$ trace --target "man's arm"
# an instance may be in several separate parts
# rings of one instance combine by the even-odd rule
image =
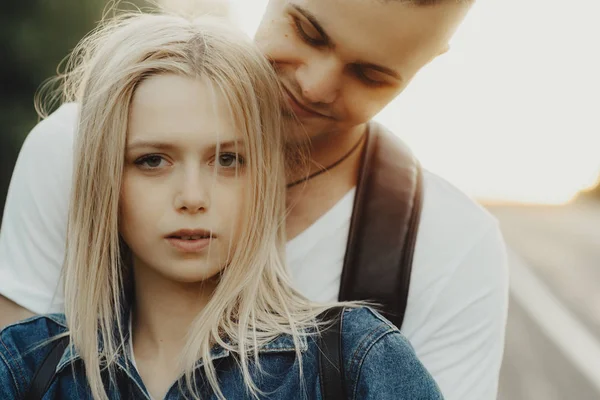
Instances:
[[[18,305],[12,301],[1,295],[0,296],[0,330],[8,325],[23,319],[29,318],[35,314],[28,310]]]
[[[67,104],[37,125],[25,140],[14,169],[7,196],[0,232],[0,326],[31,315],[62,311],[62,292],[59,288],[59,284],[65,248],[67,219],[72,175],[73,151],[73,140],[78,110],[76,104]]]

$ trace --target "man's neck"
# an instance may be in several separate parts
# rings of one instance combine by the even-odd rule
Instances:
[[[366,142],[363,142],[351,155],[340,164],[316,177],[289,189],[287,195],[287,204],[289,212],[286,221],[287,239],[291,240],[310,226],[328,211],[350,190],[356,185],[358,174],[360,167],[362,151]],[[367,125],[361,125],[350,131],[340,133],[324,134],[317,137],[311,142],[311,172],[334,163],[350,151],[361,139],[366,133]]]
[[[342,132],[338,132],[324,133],[313,137],[310,143],[310,166],[311,172],[327,166],[331,165],[343,157],[360,141],[362,136],[366,133],[367,126],[363,124],[356,127],[350,130]],[[335,169],[351,169],[350,163],[343,162],[346,165],[341,165]],[[357,149],[356,153],[360,153],[360,149]]]

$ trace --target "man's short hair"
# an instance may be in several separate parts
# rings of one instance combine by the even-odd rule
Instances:
[[[397,1],[410,4],[416,6],[432,6],[453,1],[459,3],[472,3],[476,1],[474,0],[383,0],[384,2],[388,2]]]

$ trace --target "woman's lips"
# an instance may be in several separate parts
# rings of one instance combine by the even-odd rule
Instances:
[[[207,248],[210,244],[213,238],[188,239],[184,239],[175,237],[168,237],[167,240],[171,246],[178,250],[182,252],[189,253],[196,253],[201,252]]]

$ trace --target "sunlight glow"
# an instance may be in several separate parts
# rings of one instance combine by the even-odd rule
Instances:
[[[563,203],[596,182],[600,166],[600,54],[598,45],[600,5],[599,0],[579,0],[573,3],[556,0],[503,1],[478,1],[453,40],[451,51],[427,66],[403,93],[375,118],[396,133],[412,147],[426,168],[442,176],[472,196],[486,200],[537,203]],[[230,18],[247,33],[253,36],[268,0],[229,0]]]

